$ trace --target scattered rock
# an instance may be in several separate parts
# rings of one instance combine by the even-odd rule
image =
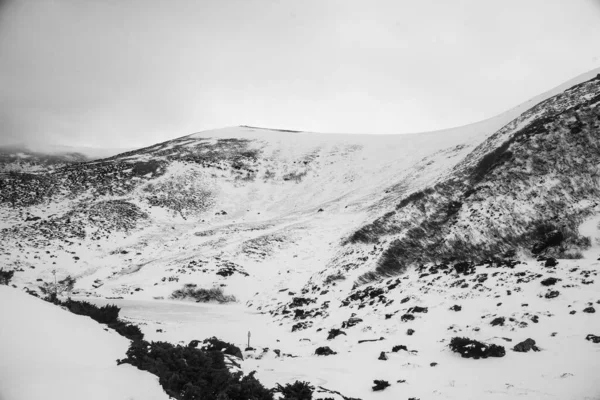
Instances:
[[[324,347],[320,347],[315,350],[315,355],[322,356],[320,355],[326,356],[333,355],[337,354],[337,353],[327,346],[322,346]]]
[[[591,341],[596,344],[600,343],[600,336],[598,336],[593,334],[589,334],[586,336],[586,340]]]
[[[331,340],[335,338],[340,335],[346,335],[346,333],[340,329],[338,329],[334,328],[329,331],[328,334],[327,340]]]
[[[429,366],[434,367],[438,365],[438,363],[437,362],[433,362],[429,364],[431,365]]]
[[[489,323],[493,326],[504,326],[505,321],[505,317],[498,317],[494,319]]]
[[[558,297],[560,293],[559,291],[548,291],[550,292],[546,293],[544,297],[548,299],[550,299]]]
[[[413,329],[408,329],[406,333],[407,335],[412,336],[415,332],[415,330]]]
[[[378,359],[379,360],[387,361],[388,359],[385,352],[383,351],[382,351],[379,356]]]
[[[588,313],[594,313],[596,312],[594,308],[594,307],[589,306],[591,307],[588,307],[584,309],[583,308],[583,312]]]
[[[342,323],[342,328],[344,328],[344,329],[352,327],[363,321],[362,319],[356,317],[352,317]]]
[[[373,391],[381,391],[390,386],[389,382],[388,382],[384,380],[374,380],[374,385],[372,388]]]
[[[462,307],[459,305],[455,305],[451,307],[450,306],[450,310],[455,311],[457,312],[462,310]]]
[[[415,319],[414,315],[408,313],[401,316],[401,321],[406,322],[406,321],[410,321]]]
[[[545,279],[540,282],[543,286],[550,286],[556,284],[558,281],[558,279],[553,277],[550,277]]]
[[[529,338],[522,342],[521,342],[514,346],[513,351],[518,352],[529,352],[530,350],[537,351],[535,352],[540,351],[538,347],[534,344],[536,344],[535,340]]]
[[[397,352],[401,350],[408,351],[407,347],[404,345],[397,345],[392,348],[392,352]]]

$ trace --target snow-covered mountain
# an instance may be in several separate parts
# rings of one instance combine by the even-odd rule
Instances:
[[[0,177],[0,264],[14,270],[14,286],[35,291],[56,276],[77,278],[74,294],[101,298],[166,299],[182,287],[206,289],[217,287],[251,309],[265,313],[289,335],[282,339],[298,357],[286,361],[286,367],[253,361],[265,380],[274,380],[272,370],[289,368],[290,375],[316,380],[320,377],[348,389],[347,395],[369,398],[372,379],[403,380],[380,394],[394,399],[409,393],[429,398],[511,398],[526,394],[533,398],[593,398],[600,388],[587,381],[589,369],[597,368],[600,348],[584,336],[600,332],[599,315],[581,311],[599,302],[597,272],[600,183],[600,69],[577,78],[499,116],[477,124],[436,132],[405,135],[355,135],[297,132],[245,126],[202,132],[104,159],[24,172],[15,170]],[[542,351],[537,355],[512,354],[501,360],[478,362],[458,358],[446,348],[451,336],[468,336],[503,345],[535,336]],[[323,372],[313,364],[315,347],[333,343],[340,354],[321,359]],[[544,365],[528,382],[516,384],[524,369]],[[484,364],[488,371],[480,381],[473,381],[472,374]],[[365,379],[345,384],[349,371],[365,375]],[[391,354],[392,345],[407,343],[407,353]],[[342,329],[343,335],[327,340],[329,330]],[[561,359],[564,371],[550,366]],[[405,332],[409,327],[417,332],[409,338]],[[149,322],[147,334],[157,336]],[[511,383],[498,382],[498,376],[506,377]],[[337,362],[348,366],[336,371]],[[357,344],[357,340],[378,340]]]

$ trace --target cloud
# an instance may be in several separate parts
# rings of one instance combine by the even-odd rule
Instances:
[[[318,131],[395,133],[437,129],[469,123],[494,115],[595,66],[593,57],[600,55],[596,38],[600,36],[598,1],[574,0],[566,8],[562,0],[507,1],[500,3],[465,0],[451,3],[435,1],[384,1],[368,4],[358,0],[283,2],[264,0],[175,0],[168,2],[157,0],[101,1],[84,0],[2,1],[0,7],[0,141],[49,141],[78,146],[127,147],[147,145],[200,130],[240,124],[262,125]]]

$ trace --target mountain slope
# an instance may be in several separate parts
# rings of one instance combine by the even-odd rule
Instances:
[[[336,388],[348,387],[347,395],[371,398],[371,381],[382,378],[393,383],[383,397],[504,398],[527,395],[533,398],[593,398],[598,388],[588,372],[597,369],[595,335],[600,335],[597,307],[599,242],[600,70],[595,70],[489,121],[444,131],[409,135],[351,135],[296,132],[243,126],[198,133],[100,160],[28,172],[13,171],[0,177],[0,263],[15,271],[13,286],[40,294],[57,278],[76,277],[74,295],[131,300],[168,299],[176,290],[199,291],[217,288],[254,311],[268,315],[277,328],[266,337],[287,333],[262,347],[279,348],[284,356],[266,350],[247,359],[244,368],[257,368],[268,384],[306,378]],[[453,338],[462,336],[507,348],[503,359],[464,360],[448,348]],[[235,329],[219,325],[219,305],[213,305],[215,314],[193,316],[216,332],[232,331],[232,342],[251,328],[247,314]],[[142,319],[144,334],[159,340],[166,321]],[[524,355],[510,349],[527,338],[535,339],[541,351]],[[191,340],[179,321],[169,327],[172,340]],[[317,347],[329,345],[339,353],[326,359],[314,355]],[[329,331],[342,329],[342,337],[328,339]],[[486,372],[480,380],[471,379],[482,367]],[[405,344],[408,349],[393,352],[390,347]],[[358,377],[346,382],[350,372]]]

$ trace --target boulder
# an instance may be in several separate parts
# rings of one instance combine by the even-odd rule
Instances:
[[[529,338],[522,342],[521,342],[514,346],[513,351],[518,352],[528,352],[532,350],[535,351],[540,351],[536,344],[535,340]]]
[[[389,382],[388,382],[384,380],[374,380],[374,385],[372,388],[373,391],[381,391],[390,386]]]
[[[340,335],[346,335],[346,333],[340,329],[338,329],[334,328],[334,329],[329,330],[327,340],[331,340],[335,338]]]
[[[320,347],[315,350],[315,355],[324,356],[334,355],[337,354],[337,353],[327,346],[322,346],[324,347]]]
[[[596,344],[600,343],[600,336],[598,336],[593,334],[589,334],[586,336],[586,340],[591,341]]]

